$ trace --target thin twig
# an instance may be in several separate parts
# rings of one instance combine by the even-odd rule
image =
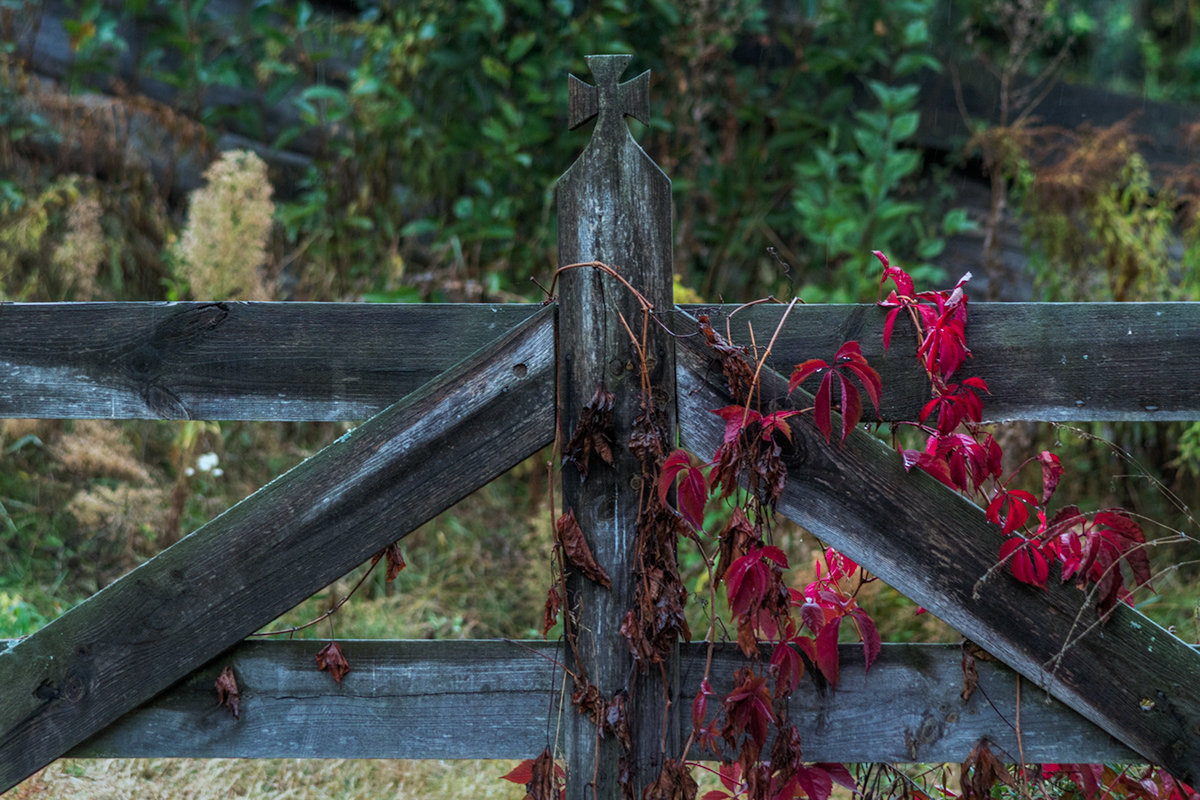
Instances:
[[[316,625],[332,616],[353,596],[371,574],[379,560],[377,559],[372,561],[368,568],[346,595],[338,600],[334,606],[316,618],[304,624],[274,631],[267,631],[251,633],[250,637],[265,637],[292,634]]]

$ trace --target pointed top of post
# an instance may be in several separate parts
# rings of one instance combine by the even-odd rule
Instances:
[[[624,83],[618,81],[634,56],[627,54],[615,55],[591,55],[584,57],[596,81],[596,85],[589,85],[573,75],[569,75],[569,128],[573,130],[593,118],[597,117],[597,131],[607,131],[626,116],[631,116],[643,123],[649,122],[649,70]]]

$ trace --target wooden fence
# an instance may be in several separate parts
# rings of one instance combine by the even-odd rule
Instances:
[[[594,269],[564,272],[557,302],[541,306],[158,303],[6,304],[0,307],[0,416],[11,417],[370,420],[37,632],[0,650],[0,792],[61,756],[529,758],[550,744],[559,720],[570,797],[618,797],[616,740],[598,740],[591,722],[560,704],[562,672],[538,654],[566,658],[554,642],[343,641],[354,668],[339,686],[313,668],[313,643],[243,640],[285,611],[555,439],[556,417],[566,437],[597,385],[616,392],[618,442],[631,426],[635,356],[616,312],[637,320],[630,292]],[[1121,605],[1103,630],[1079,631],[1080,592],[1055,585],[1043,593],[1002,576],[976,597],[973,585],[994,562],[1001,535],[980,510],[925,475],[905,473],[894,451],[860,430],[839,451],[806,422],[795,425],[788,484],[779,509],[949,623],[1003,663],[980,663],[980,691],[964,702],[958,647],[888,644],[869,675],[848,652],[836,695],[805,685],[789,702],[813,761],[961,761],[981,737],[1016,761],[1019,698],[1020,748],[1028,762],[1134,759],[1161,763],[1185,781],[1200,780],[1200,654],[1134,610]],[[1189,304],[972,305],[970,373],[985,375],[992,390],[987,410],[999,420],[1200,420],[1200,306]],[[727,306],[671,308],[670,184],[632,139],[622,117],[647,115],[648,75],[619,83],[628,55],[588,57],[596,87],[571,77],[571,126],[597,118],[591,141],[559,186],[560,261],[613,263],[649,299],[666,329],[692,334],[695,314],[727,315]],[[683,645],[666,674],[672,703],[660,706],[662,675],[643,693],[617,627],[631,603],[631,538],[637,506],[636,467],[627,453],[580,483],[568,466],[562,492],[614,582],[611,593],[572,579],[588,673],[605,694],[630,692],[635,781],[653,778],[662,743],[680,741],[703,667],[702,645]],[[903,348],[881,353],[882,311],[873,306],[803,306],[793,309],[763,376],[764,396],[784,396],[783,375],[800,360],[856,338],[885,381],[884,421],[912,419],[925,397],[924,378]],[[721,421],[709,411],[730,403],[700,336],[669,336],[654,332],[646,358],[656,395],[688,448],[708,456],[721,441]],[[213,684],[220,667],[232,664],[242,689],[241,719],[216,706]],[[758,305],[735,318],[759,331],[774,330],[782,309]],[[742,656],[722,645],[713,675],[729,677]]]

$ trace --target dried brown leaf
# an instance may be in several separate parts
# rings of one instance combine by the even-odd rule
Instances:
[[[406,566],[406,563],[399,546],[399,542],[393,542],[374,556],[372,559],[372,564],[376,563],[382,558],[386,558],[386,582],[392,582]]]
[[[698,786],[686,765],[677,760],[671,759],[664,762],[662,770],[656,780],[645,788],[642,796],[644,800],[695,800],[698,790]]]
[[[603,696],[598,688],[584,678],[576,678],[574,682],[575,687],[572,696],[572,704],[576,706],[580,712],[587,715],[595,725],[603,730],[603,723],[607,706]]]
[[[549,631],[557,622],[559,613],[562,606],[563,599],[557,588],[552,586],[548,591],[547,597],[544,608],[544,613],[542,635],[546,636]]]
[[[968,649],[964,647],[962,653],[962,660],[961,660],[963,679],[962,689],[960,695],[963,701],[969,700],[976,690],[978,686],[978,673],[975,658]]]
[[[344,676],[351,669],[338,643],[331,641],[316,654],[316,661],[320,671],[328,671],[337,683],[340,684]]]
[[[215,682],[215,687],[219,705],[223,705],[230,710],[235,720],[240,719],[240,690],[231,666],[225,666]]]
[[[611,466],[614,462],[614,412],[615,396],[600,386],[581,411],[574,432],[563,450],[562,464],[574,463],[582,483],[588,476],[591,456],[594,454]]]
[[[605,570],[595,559],[573,511],[569,509],[555,522],[556,540],[562,548],[568,562],[587,578],[606,588],[611,588],[611,579]]]
[[[731,396],[736,404],[745,405],[751,396],[754,386],[754,371],[750,365],[749,352],[747,348],[733,345],[727,342],[712,329],[707,316],[701,316],[698,321],[709,348],[718,357]]]
[[[645,397],[640,400],[641,410],[634,418],[629,443],[630,450],[639,460],[643,467],[643,476],[651,468],[656,475],[666,451],[664,444],[666,426],[663,413],[657,408],[648,407]]]
[[[998,782],[1012,787],[1016,787],[1016,781],[1003,762],[991,752],[985,738],[977,744],[963,764],[960,781],[963,800],[989,800],[992,788]]]
[[[605,709],[603,730],[605,734],[615,736],[624,750],[628,751],[632,749],[631,736],[628,725],[628,711],[626,701],[626,695],[623,691],[617,693]]]

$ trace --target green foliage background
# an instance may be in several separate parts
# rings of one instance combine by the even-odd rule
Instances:
[[[567,72],[589,81],[584,54],[633,52],[631,73],[651,69],[652,120],[634,133],[674,182],[677,289],[683,298],[734,301],[798,294],[807,302],[873,301],[879,273],[869,250],[883,249],[928,289],[954,281],[937,266],[948,236],[988,225],[954,206],[950,169],[985,170],[1020,218],[1031,258],[1026,275],[1038,300],[1191,299],[1200,291],[1200,181],[1165,180],[1139,155],[1137,138],[1116,128],[1057,139],[1071,155],[1046,167],[1047,136],[1032,117],[996,129],[976,120],[960,151],[933,158],[916,145],[921,70],[945,72],[973,60],[1185,104],[1200,101],[1200,11],[1191,3],[886,0],[765,2],[745,0],[420,0],[328,7],[311,3],[74,0],[63,24],[71,59],[61,85],[38,82],[29,65],[32,42],[52,19],[39,1],[0,0],[0,298],[24,300],[216,298],[206,286],[256,286],[276,299],[399,301],[534,300],[556,266],[553,186],[589,135],[566,130]],[[0,638],[28,633],[340,434],[344,425],[301,424],[8,421],[0,424]],[[537,631],[548,573],[543,456],[414,535],[410,567],[394,585],[367,582],[368,603],[352,604],[336,618],[340,636],[525,636]],[[1004,435],[1030,448],[1060,444],[1077,480],[1072,495],[1122,504],[1181,529],[1195,526],[1171,501],[1200,499],[1200,426],[1146,424],[1044,432],[1008,428]],[[220,150],[254,148],[270,163],[269,182],[223,221],[201,224],[197,201],[170,182],[187,171],[213,185]],[[884,586],[871,607],[889,640],[953,636]],[[1197,638],[1196,605],[1185,568],[1159,580],[1161,620]],[[266,256],[204,284],[186,242]],[[334,604],[353,577],[316,596],[286,619],[298,624]],[[1106,476],[1130,472],[1124,452],[1154,468],[1156,482],[1115,482]],[[238,155],[226,186],[261,180],[255,160]],[[812,545],[797,530],[783,530],[784,544],[804,562]]]

